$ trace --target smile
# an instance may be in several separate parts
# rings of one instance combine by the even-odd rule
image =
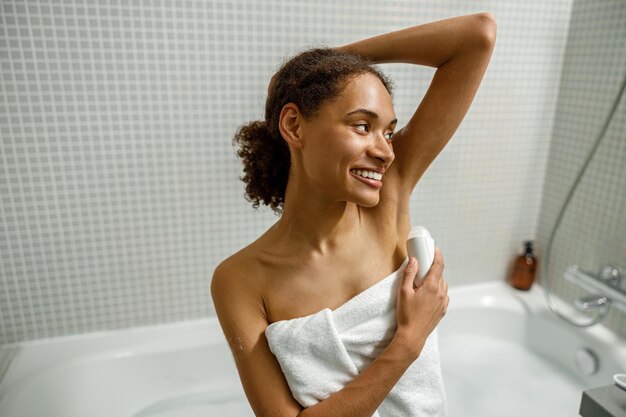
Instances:
[[[382,174],[374,171],[365,170],[357,169],[353,169],[350,171],[362,177],[377,180],[381,180],[382,178]]]
[[[351,174],[356,178],[362,182],[374,188],[379,189],[382,187],[382,181],[380,180],[382,178],[382,174],[376,173],[376,178],[380,178],[376,179],[364,177],[356,173],[355,171],[359,172],[361,170],[350,170]]]

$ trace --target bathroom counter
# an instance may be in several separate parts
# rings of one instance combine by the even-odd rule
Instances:
[[[579,412],[582,417],[626,417],[626,391],[613,384],[605,386],[584,390],[583,393]]]

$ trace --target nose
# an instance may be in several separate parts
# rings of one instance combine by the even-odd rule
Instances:
[[[376,136],[375,143],[368,149],[368,153],[370,157],[375,158],[382,162],[386,168],[391,164],[395,157],[395,156],[391,142],[381,134]]]

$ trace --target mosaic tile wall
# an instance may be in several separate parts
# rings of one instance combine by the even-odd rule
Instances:
[[[267,207],[255,211],[243,196],[242,170],[230,138],[241,123],[262,118],[268,80],[284,58],[310,46],[335,46],[383,33],[454,16],[489,11],[498,19],[498,37],[492,60],[470,110],[452,140],[420,181],[412,198],[412,222],[428,226],[446,258],[446,279],[453,285],[505,279],[510,260],[520,252],[523,239],[536,239],[540,254],[546,231],[575,171],[555,164],[581,161],[590,143],[572,137],[572,119],[582,123],[585,113],[567,114],[565,100],[583,104],[590,93],[559,93],[559,85],[576,79],[561,67],[575,54],[567,47],[572,7],[591,7],[592,1],[513,2],[407,1],[201,1],[189,1],[3,1],[0,6],[0,88],[0,166],[0,343],[5,343],[213,316],[209,286],[214,267],[223,259],[255,239],[278,219]],[[386,63],[380,67],[396,82],[395,107],[400,126],[406,123],[425,93],[435,68]],[[621,75],[617,69],[601,73],[603,84],[594,84],[598,117],[604,114]],[[605,10],[611,2],[595,2],[603,11],[579,29],[594,31],[623,16],[623,10]],[[624,44],[606,43],[592,46],[598,60],[618,55]],[[578,146],[556,155],[560,132]],[[573,70],[581,77],[593,77],[594,63],[580,58],[590,66]],[[582,130],[592,135],[598,127],[588,122]],[[586,42],[595,38],[576,32]],[[574,14],[573,25],[584,23]],[[542,190],[546,196],[541,217]]]
[[[558,101],[543,191],[537,236],[540,257],[544,257],[559,215],[570,191],[597,142],[626,77],[626,2],[575,0],[572,10],[568,40],[564,58]],[[582,270],[597,274],[603,265],[611,265],[619,268],[624,276],[622,287],[626,291],[626,93],[620,100],[600,142],[563,213],[563,219],[554,233],[547,274],[550,288],[564,300],[571,303],[577,298],[588,294],[562,277],[564,272],[570,265],[578,265]],[[626,338],[626,315],[613,307],[602,323]],[[572,317],[576,321],[582,323],[590,321],[585,317]],[[559,301],[556,308],[565,309]]]

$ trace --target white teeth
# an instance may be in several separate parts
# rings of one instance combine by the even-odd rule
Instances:
[[[350,171],[362,177],[373,179],[376,180],[381,180],[382,178],[382,174],[376,172],[364,170],[363,170],[354,169]]]

